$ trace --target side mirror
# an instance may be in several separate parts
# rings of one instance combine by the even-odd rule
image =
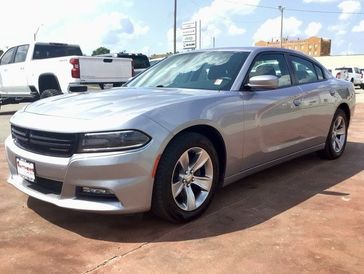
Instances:
[[[255,76],[250,78],[248,83],[247,86],[254,89],[274,89],[278,88],[279,84],[279,80],[277,76],[267,75],[258,75],[260,76]]]

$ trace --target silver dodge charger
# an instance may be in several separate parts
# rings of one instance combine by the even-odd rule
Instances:
[[[9,183],[30,196],[65,208],[104,213],[131,213],[151,210],[158,216],[174,222],[186,222],[202,214],[219,188],[255,172],[305,154],[317,151],[325,159],[335,159],[342,155],[346,146],[348,128],[355,104],[355,95],[352,83],[335,79],[324,67],[315,60],[296,51],[273,48],[224,48],[188,52],[169,57],[130,81],[123,87],[103,92],[77,93],[53,97],[38,101],[17,112],[11,119],[11,134],[6,141],[6,151],[10,172]]]

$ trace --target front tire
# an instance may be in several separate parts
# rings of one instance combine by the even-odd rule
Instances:
[[[209,139],[202,135],[197,133],[183,133],[175,138],[167,147],[160,160],[155,178],[152,203],[152,211],[158,216],[164,219],[174,222],[186,222],[198,217],[206,210],[214,195],[218,184],[219,172],[218,157],[215,149]]]
[[[54,89],[48,89],[46,90],[45,90],[41,93],[40,98],[41,99],[42,99],[54,96],[61,95],[62,93],[61,91]]]
[[[324,150],[320,151],[320,155],[324,158],[331,160],[339,158],[343,153],[345,149],[347,141],[348,119],[345,113],[342,109],[338,109],[335,114],[333,120],[331,124],[329,133],[327,137],[325,146]]]

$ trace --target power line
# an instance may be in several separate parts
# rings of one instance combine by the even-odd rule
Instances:
[[[318,10],[299,9],[289,8],[285,8],[285,10],[299,12],[314,13],[333,14],[345,14],[360,15],[364,15],[364,12],[352,12],[336,11]],[[268,9],[272,9],[277,10],[277,7],[272,6],[258,5],[243,3],[242,4],[242,5],[252,7]],[[236,3],[235,1],[227,0],[225,1],[232,3]]]
[[[310,10],[294,9],[288,8],[285,10],[301,12],[314,13],[332,14],[343,14],[360,15],[364,15],[364,12],[349,12],[333,11],[326,11],[314,10]]]

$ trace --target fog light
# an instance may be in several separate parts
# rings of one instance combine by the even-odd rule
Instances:
[[[113,192],[111,190],[100,188],[83,187],[81,187],[81,192],[82,192],[86,194],[104,195],[113,195]]]

